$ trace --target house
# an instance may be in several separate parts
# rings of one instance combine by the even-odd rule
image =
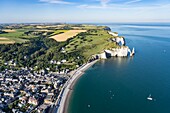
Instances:
[[[28,101],[29,104],[38,105],[38,103],[39,103],[37,99],[33,97],[30,97]]]
[[[0,81],[4,81],[4,78],[0,78]]]
[[[67,60],[64,59],[60,62],[64,63],[68,61]]]
[[[20,99],[22,104],[26,104],[26,103],[28,99],[26,96],[22,96],[24,97],[20,97],[19,99],[19,101]]]
[[[14,93],[10,93],[6,92],[5,91],[4,96],[9,96],[13,98],[14,98]]]
[[[47,104],[42,104],[42,105],[38,107],[37,111],[39,112],[37,113],[45,113],[45,110],[50,106]]]
[[[49,94],[48,94],[44,100],[45,105],[46,104],[50,104],[48,105],[53,104],[52,99],[53,95]]]
[[[48,89],[41,89],[41,93],[48,93]]]
[[[57,62],[58,65],[62,64],[60,63],[62,62]]]
[[[24,104],[18,103],[18,106],[21,108],[23,105]]]

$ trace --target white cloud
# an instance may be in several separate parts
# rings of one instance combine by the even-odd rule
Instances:
[[[78,8],[82,8],[95,9],[102,9],[107,8],[109,7],[98,5],[89,5],[85,4],[83,5],[79,5]]]
[[[71,2],[69,2],[61,0],[40,0],[38,1],[47,3],[56,4],[74,4]]]
[[[133,3],[143,2],[141,1],[143,0],[132,0],[127,2],[121,3],[114,3],[110,1],[112,0],[95,0],[99,2],[100,3],[95,5],[87,4],[79,5],[78,8],[82,8],[97,9],[107,9],[122,10],[126,10],[130,9],[135,10],[145,10],[158,9],[162,7],[167,7],[170,5],[168,4],[154,4],[150,5],[152,4],[148,5],[137,5]]]
[[[110,1],[111,0],[100,0],[100,2],[103,7],[107,7],[107,6]]]
[[[140,2],[143,0],[132,0],[124,3],[126,4],[130,4]]]
[[[108,5],[111,0],[95,0],[99,2],[99,4],[97,5],[89,5],[87,4],[79,5],[78,8],[87,8],[96,9],[100,9],[109,8],[109,5]]]

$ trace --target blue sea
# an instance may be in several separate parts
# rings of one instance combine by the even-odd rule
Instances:
[[[77,81],[73,89],[73,92],[71,96],[68,109],[68,113],[170,113],[170,23],[136,23],[130,24],[128,23],[124,24],[120,24],[104,24],[111,28],[113,32],[118,32],[120,36],[124,36],[126,40],[126,44],[131,48],[135,47],[136,53],[134,57],[124,58],[111,58],[106,60],[102,60],[98,62],[86,71],[84,75]],[[152,101],[147,99],[150,94],[153,99]]]

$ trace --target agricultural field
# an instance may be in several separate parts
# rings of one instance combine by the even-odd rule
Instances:
[[[64,33],[68,31],[69,30],[56,30],[52,31],[55,32],[51,34],[50,37]]]
[[[107,27],[105,26],[97,26],[93,25],[75,24],[13,24],[9,25],[0,25],[0,35],[1,39],[0,40],[0,44],[8,44],[19,43],[23,43],[30,40],[32,38],[42,37],[51,38],[55,40],[60,42],[65,41],[70,38],[74,37],[80,33],[95,29],[97,30],[101,30]]]
[[[59,42],[66,41],[66,40],[75,36],[79,34],[79,33],[86,32],[86,30],[67,30],[69,31],[64,31],[64,33],[58,34],[51,37],[49,38],[52,38]]]
[[[11,44],[15,43],[15,42],[7,38],[1,37],[0,38],[0,44]]]
[[[20,29],[12,30],[8,29],[10,30],[4,29],[6,30],[1,30],[5,32],[3,33],[1,33],[0,36],[0,44],[5,44],[18,43],[22,43],[28,40],[30,38],[35,36],[29,36],[23,33],[27,31],[26,30]]]
[[[13,32],[16,32],[16,30],[8,29],[7,29],[2,30],[9,33]]]

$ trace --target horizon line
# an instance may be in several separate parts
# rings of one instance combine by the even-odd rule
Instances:
[[[0,24],[104,24],[119,23],[170,23],[170,21],[164,22],[166,21],[159,21],[155,22],[151,21],[145,21],[133,22],[129,21],[131,22],[0,22]]]

